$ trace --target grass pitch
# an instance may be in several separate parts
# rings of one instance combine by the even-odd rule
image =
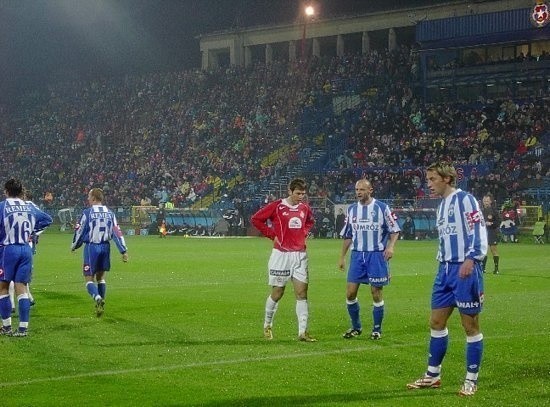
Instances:
[[[386,312],[383,340],[372,342],[367,335],[347,341],[340,336],[349,327],[345,303],[345,274],[336,270],[341,240],[310,240],[310,330],[319,343],[296,342],[297,328],[292,287],[288,287],[275,318],[274,341],[264,341],[262,331],[264,302],[268,293],[266,269],[271,246],[267,239],[208,239],[173,237],[128,237],[130,262],[124,265],[113,247],[112,270],[107,276],[107,301],[104,317],[95,318],[93,301],[86,293],[81,272],[82,252],[70,253],[70,235],[48,231],[42,236],[35,261],[35,275],[32,287],[37,303],[31,311],[29,338],[1,338],[3,379],[0,385],[3,406],[390,406],[538,406],[550,404],[550,300],[550,246],[527,243],[500,245],[501,275],[487,274],[485,280],[486,302],[481,322],[485,340],[485,351],[477,395],[467,400],[456,396],[464,377],[465,338],[457,315],[451,316],[449,351],[443,365],[443,386],[435,390],[408,391],[404,385],[424,373],[427,357],[429,300],[435,268],[436,241],[399,241],[391,265],[393,278],[385,291]],[[365,330],[372,324],[370,288],[363,286],[359,294]]]

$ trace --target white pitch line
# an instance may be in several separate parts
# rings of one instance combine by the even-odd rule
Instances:
[[[0,382],[0,388],[4,388],[41,383],[65,381],[84,378],[121,375],[136,373],[159,372],[179,370],[184,370],[194,368],[200,368],[212,366],[228,365],[235,364],[235,365],[248,363],[299,358],[311,356],[322,356],[372,350],[373,346],[350,349],[345,349],[329,351],[270,356],[262,357],[234,359],[205,362],[200,362],[169,366],[160,366],[144,368],[140,368],[116,370],[110,370],[52,377],[32,379],[28,380],[9,382]],[[409,345],[397,345],[392,347],[411,346]],[[379,345],[374,346],[378,348],[383,348]]]
[[[315,357],[320,356],[332,355],[359,352],[376,349],[385,349],[392,348],[411,347],[410,343],[406,344],[396,344],[388,346],[374,345],[349,349],[341,349],[329,351],[323,351],[270,356],[251,358],[244,358],[193,363],[168,366],[160,366],[144,368],[140,368],[116,370],[110,370],[52,377],[32,379],[23,381],[5,382],[0,382],[0,388],[4,388],[41,383],[66,381],[83,378],[122,375],[135,373],[158,372],[180,370],[184,370],[194,368],[200,368],[212,366],[231,365],[279,360],[299,358],[311,356]],[[491,339],[509,339],[518,335],[499,335],[497,336],[492,336]],[[547,336],[546,332],[534,332],[527,335],[530,336]]]

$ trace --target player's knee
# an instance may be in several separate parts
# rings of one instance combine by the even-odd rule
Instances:
[[[372,296],[373,302],[378,303],[383,301],[383,296],[382,289],[380,288],[376,290],[373,289],[372,294]]]
[[[479,334],[480,332],[479,324],[477,318],[462,318],[461,322],[465,332],[467,336],[474,336]]]
[[[430,329],[437,331],[441,331],[445,329],[446,327],[446,319],[439,318],[435,317],[431,317],[429,323]]]
[[[270,295],[272,300],[276,302],[277,302],[281,299],[284,294],[284,287],[273,287],[272,291]]]
[[[358,291],[359,290],[353,289],[347,289],[346,293],[346,297],[347,301],[353,301],[357,299]]]
[[[307,285],[306,287],[302,287],[296,290],[295,291],[295,296],[297,300],[306,300],[307,298]]]

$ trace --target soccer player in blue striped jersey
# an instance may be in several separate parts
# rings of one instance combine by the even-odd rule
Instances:
[[[9,291],[10,299],[12,307],[12,314],[15,313],[15,285],[13,281],[11,281],[9,287]],[[32,255],[36,254],[36,246],[38,242],[38,235],[43,232],[33,233],[29,242],[32,250]],[[34,206],[39,209],[36,205],[32,200],[32,193],[28,189],[24,188],[23,195],[26,204]],[[34,298],[30,290],[30,282],[26,284],[27,288],[27,292],[31,307],[35,304]],[[34,267],[33,272],[34,274]]]
[[[439,237],[439,249],[437,255],[439,266],[435,279],[432,292],[430,325],[431,333],[427,371],[423,377],[406,385],[409,389],[432,388],[440,387],[441,365],[448,348],[448,334],[447,321],[456,307],[459,311],[462,325],[466,334],[466,378],[458,394],[462,396],[473,396],[477,390],[477,380],[483,352],[483,336],[480,331],[479,318],[484,298],[482,262],[487,253],[488,245],[486,226],[479,203],[472,195],[456,187],[457,172],[450,163],[441,162],[430,165],[427,169],[427,181],[431,192],[443,198],[437,210],[437,225]]]
[[[32,273],[32,249],[29,243],[33,235],[43,230],[53,222],[52,218],[47,214],[23,199],[23,188],[21,182],[15,179],[10,179],[5,184],[6,199],[0,203],[0,313],[2,320],[2,328],[0,328],[0,335],[23,337],[27,336],[30,313],[30,302],[27,290],[27,284],[31,281]],[[9,285],[13,280],[18,303],[19,323],[18,331],[11,331],[11,317],[12,305],[9,295]]]
[[[118,250],[122,255],[123,262],[128,262],[128,255],[125,240],[119,227],[115,215],[107,206],[103,205],[104,193],[100,188],[93,188],[89,191],[88,200],[90,207],[84,210],[79,223],[75,229],[71,250],[74,251],[84,244],[83,263],[83,273],[86,283],[86,288],[95,303],[96,314],[99,318],[104,312],[106,289],[105,272],[110,271],[110,240],[114,241]]]
[[[383,287],[389,284],[390,276],[388,261],[393,257],[395,244],[398,238],[400,229],[395,216],[388,205],[372,197],[373,188],[370,181],[363,179],[356,182],[355,189],[358,202],[349,206],[343,228],[340,233],[344,240],[338,265],[341,270],[345,270],[345,258],[348,251],[351,246],[350,264],[347,277],[346,298],[347,309],[351,320],[351,327],[343,334],[343,338],[350,339],[362,334],[362,326],[360,318],[360,308],[357,296],[360,284],[370,284],[373,303],[373,326],[370,338],[376,340],[381,338],[384,312]]]

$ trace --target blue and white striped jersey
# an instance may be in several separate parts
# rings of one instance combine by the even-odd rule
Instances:
[[[468,258],[480,261],[486,256],[488,247],[486,227],[482,212],[476,199],[470,194],[464,191],[458,189],[441,201],[437,211],[437,225],[439,236],[439,248],[437,256],[437,260],[441,262],[462,262]]]
[[[36,245],[38,244],[38,240],[39,236],[43,231],[44,230],[40,230],[40,231],[33,233],[29,242],[30,247],[31,245],[33,255],[36,254]],[[40,209],[35,203],[27,199],[26,203],[35,207],[38,209]]]
[[[8,198],[0,203],[0,245],[6,246],[16,244],[21,245],[30,243],[32,235],[43,230],[51,224],[53,220],[50,216],[31,203],[17,198]]]
[[[389,234],[401,232],[396,218],[387,204],[377,200],[373,199],[371,203],[365,206],[358,202],[353,204],[348,207],[344,226],[340,234],[345,239],[352,239],[351,250],[368,252],[377,251],[384,251],[385,249]]]
[[[117,223],[115,214],[105,205],[94,205],[84,210],[80,222],[76,225],[71,249],[74,250],[78,248],[84,243],[94,243],[96,244],[109,242],[110,240],[114,241],[120,253],[125,253],[127,249],[123,235]]]

